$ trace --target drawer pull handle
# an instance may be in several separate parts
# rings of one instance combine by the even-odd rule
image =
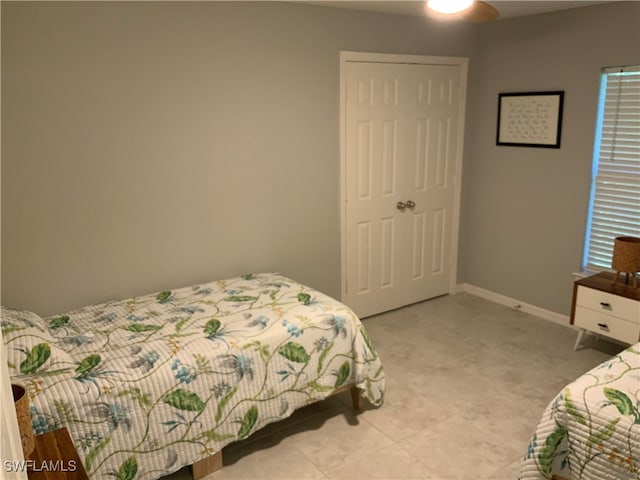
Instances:
[[[600,302],[601,307],[607,310],[612,310],[611,304],[607,302]]]
[[[609,328],[607,324],[601,323],[599,323],[597,324],[600,329],[608,332],[609,330]]]

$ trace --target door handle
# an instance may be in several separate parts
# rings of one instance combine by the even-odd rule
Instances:
[[[401,201],[398,201],[396,205],[396,208],[402,212],[407,208],[407,204]]]
[[[406,207],[412,210],[415,208],[416,204],[412,200],[408,200],[406,203]]]

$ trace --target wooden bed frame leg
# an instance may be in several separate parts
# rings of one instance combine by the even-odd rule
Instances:
[[[360,394],[360,389],[354,386],[350,389],[351,394],[353,409],[356,411],[361,411],[362,409],[362,398]]]
[[[218,470],[222,469],[223,465],[222,451],[219,451],[211,456],[199,461],[195,463],[191,466],[192,474],[194,480],[198,480]]]

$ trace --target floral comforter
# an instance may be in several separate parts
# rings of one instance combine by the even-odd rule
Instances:
[[[2,329],[13,383],[22,383],[30,393],[32,424],[37,435],[66,425],[91,478],[128,480],[157,478],[209,456],[231,442],[246,438],[262,426],[289,416],[295,409],[326,397],[342,385],[355,384],[372,404],[381,405],[386,383],[381,362],[361,322],[349,308],[323,294],[277,274],[256,274],[124,300],[106,303],[43,319],[32,313],[2,308]]]
[[[567,386],[549,405],[544,413],[530,444],[521,471],[520,480],[551,479],[553,474],[572,480],[640,480],[640,343],[598,366]]]

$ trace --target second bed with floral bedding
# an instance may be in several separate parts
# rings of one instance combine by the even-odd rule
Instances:
[[[604,362],[565,387],[547,407],[533,435],[521,468],[520,480],[548,480],[552,479],[589,480],[640,480],[640,342]]]
[[[265,425],[287,417],[300,407],[320,400],[351,384],[376,407],[382,403],[386,381],[381,362],[361,322],[348,307],[319,292],[277,274],[256,274],[88,307],[44,319],[33,313],[2,308],[2,329],[13,383],[23,384],[30,394],[32,421],[36,434],[66,426],[89,475],[96,479],[153,479],[208,458],[229,443],[246,438]]]

